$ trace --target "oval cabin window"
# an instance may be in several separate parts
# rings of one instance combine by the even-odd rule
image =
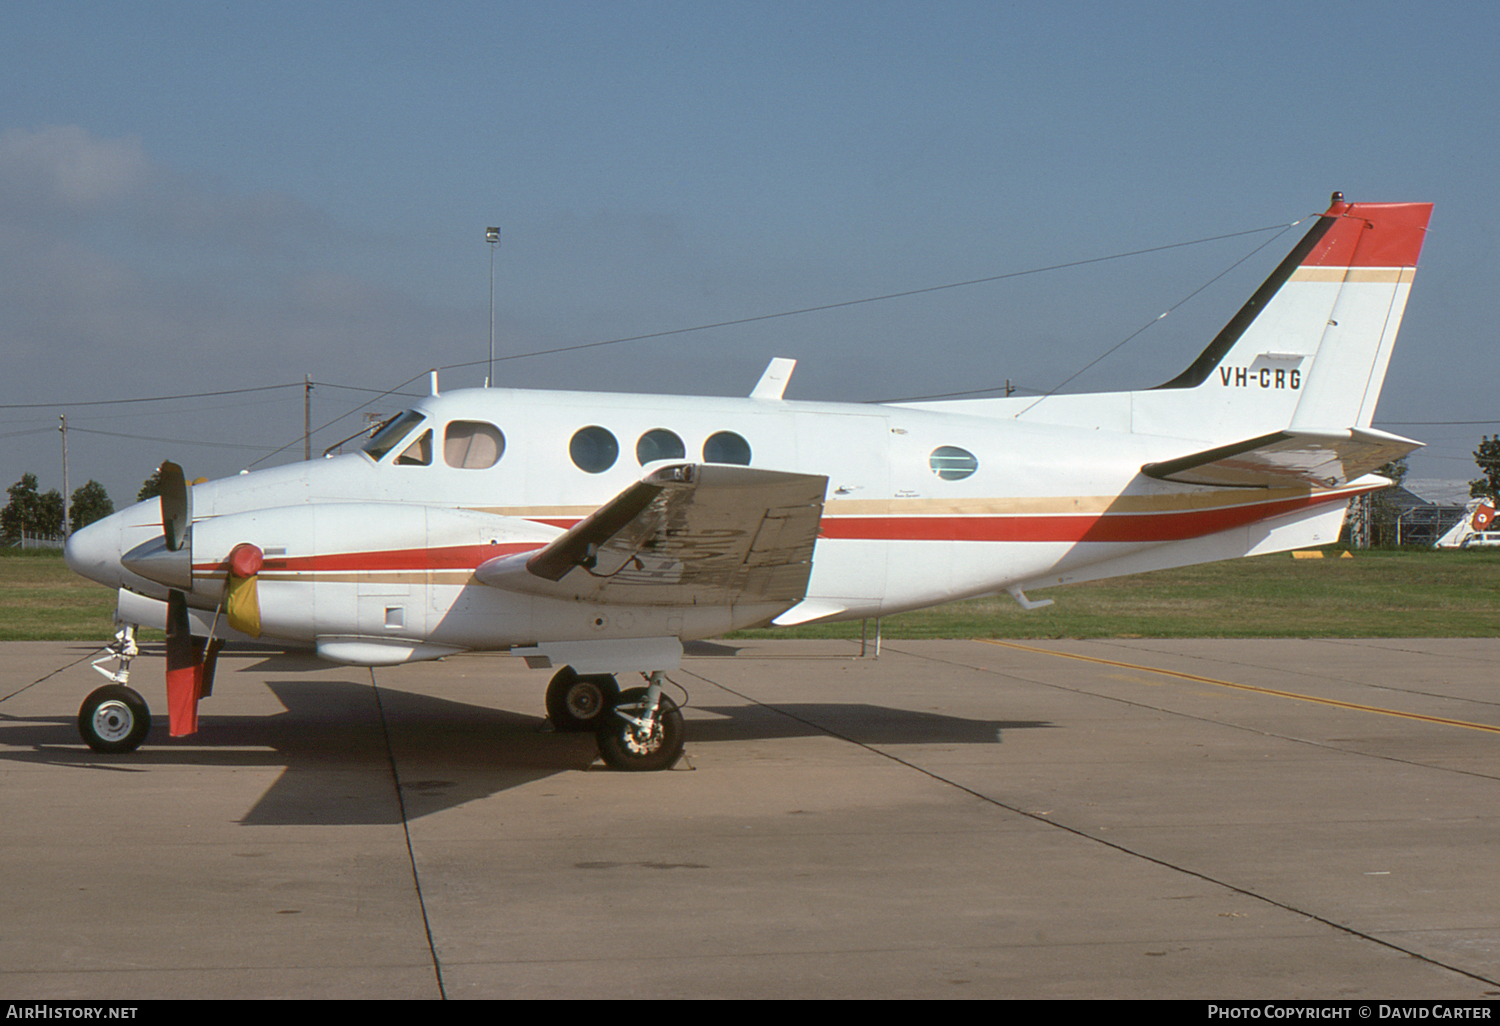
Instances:
[[[960,480],[971,476],[977,469],[978,464],[977,457],[967,450],[953,446],[940,446],[932,452],[929,459],[930,468],[942,480]]]

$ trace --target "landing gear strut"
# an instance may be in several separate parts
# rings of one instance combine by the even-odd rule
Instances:
[[[599,751],[606,764],[617,770],[650,771],[669,769],[681,757],[684,746],[684,730],[683,717],[675,702],[661,692],[664,676],[659,670],[650,675],[648,687],[628,689],[621,694],[610,715],[610,721],[601,726],[597,734]]]

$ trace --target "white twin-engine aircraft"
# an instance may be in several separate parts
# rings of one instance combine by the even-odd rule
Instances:
[[[886,404],[791,402],[782,397],[794,361],[775,359],[747,399],[482,389],[431,395],[383,425],[358,452],[189,486],[176,464],[163,463],[161,501],[136,504],[72,535],[65,554],[74,571],[119,590],[119,633],[109,651],[120,667],[80,708],[79,731],[95,751],[129,752],[147,736],[151,714],[127,680],[136,624],[165,628],[171,735],[192,734],[224,638],[309,648],[339,664],[387,665],[469,651],[507,651],[555,672],[545,702],[556,729],[595,731],[604,761],[623,770],[669,768],[683,751],[682,713],[662,690],[663,674],[679,666],[683,642],[742,628],[870,618],[1003,590],[1031,608],[1024,590],[1334,542],[1349,498],[1390,484],[1371,471],[1421,444],[1370,428],[1432,205],[1348,203],[1335,193],[1331,207],[1187,370],[1146,391]],[[613,675],[640,671],[647,685],[621,692]]]

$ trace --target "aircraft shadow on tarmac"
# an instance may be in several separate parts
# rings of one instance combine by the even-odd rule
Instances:
[[[0,715],[0,760],[57,765],[108,772],[139,773],[154,767],[185,766],[281,769],[280,775],[239,821],[245,825],[383,825],[424,816],[568,771],[604,771],[591,733],[553,733],[541,717],[345,680],[292,675],[265,683],[285,708],[283,713],[251,716],[214,716],[211,697],[204,705],[198,733],[181,741],[167,738],[165,716],[156,714],[151,735],[139,750],[125,755],[96,754],[81,744],[73,717],[30,718]],[[688,747],[724,742],[832,735],[860,744],[997,744],[1007,730],[1051,727],[1046,722],[979,720],[857,703],[792,703],[776,706],[688,706]],[[400,790],[392,785],[399,766]]]

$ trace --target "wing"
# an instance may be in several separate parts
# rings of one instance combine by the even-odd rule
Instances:
[[[1144,465],[1141,473],[1159,479],[1201,485],[1255,487],[1338,487],[1420,447],[1421,443],[1372,429],[1351,429],[1333,432],[1285,430],[1173,459]]]
[[[673,464],[654,470],[540,550],[499,557],[477,567],[476,578],[483,584],[503,589],[604,603],[665,605],[783,603],[786,609],[803,599],[806,591],[828,478],[723,465]]]

